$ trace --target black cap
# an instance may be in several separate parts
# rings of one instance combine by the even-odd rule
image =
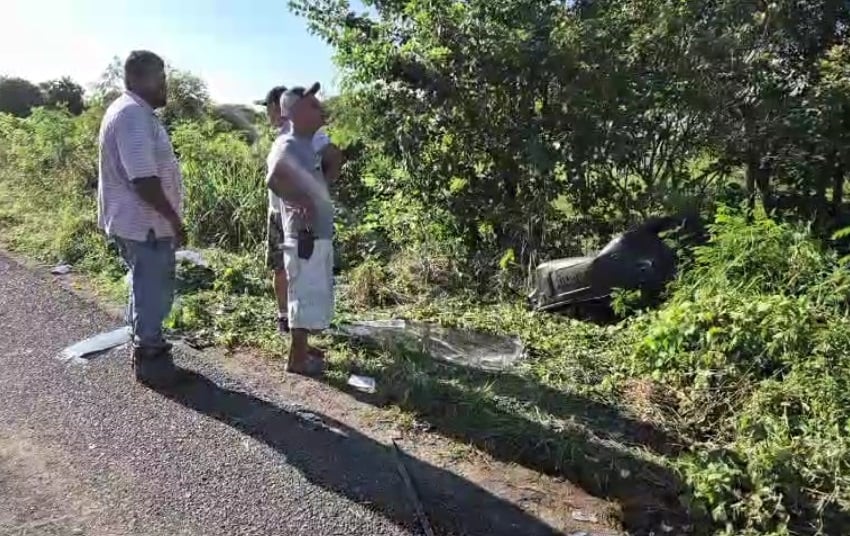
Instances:
[[[260,105],[266,106],[272,102],[279,103],[281,97],[288,89],[284,86],[275,86],[268,91],[265,98],[255,101],[255,104]]]

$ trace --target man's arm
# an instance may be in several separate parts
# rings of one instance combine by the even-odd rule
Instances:
[[[308,214],[312,212],[313,205],[312,200],[305,189],[305,185],[311,184],[314,180],[310,174],[299,166],[293,157],[284,148],[275,160],[273,165],[268,171],[266,183],[268,188],[278,197],[288,203],[302,207]]]
[[[140,177],[132,179],[134,190],[141,199],[150,205],[171,224],[176,233],[182,230],[182,223],[178,215],[166,197],[163,190],[159,177],[155,176],[149,176],[147,177]]]
[[[268,188],[278,197],[283,200],[291,203],[298,204],[307,197],[306,193],[300,188],[297,172],[294,167],[281,162],[268,174],[266,183]]]
[[[339,178],[343,159],[342,151],[333,143],[329,143],[321,150],[321,163],[324,176],[326,181],[329,183],[335,182]]]
[[[141,108],[129,108],[123,112],[114,125],[119,156],[121,162],[133,186],[134,190],[144,202],[150,205],[169,222],[172,227],[178,242],[182,242],[184,236],[183,225],[176,211],[165,196],[160,179],[157,175],[157,169],[154,150],[153,124],[148,112]]]

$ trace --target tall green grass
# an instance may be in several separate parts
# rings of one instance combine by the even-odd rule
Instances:
[[[205,246],[218,247],[234,252],[259,250],[264,242],[268,200],[265,179],[266,172],[265,157],[269,147],[268,136],[253,146],[246,144],[238,133],[217,131],[215,122],[209,121],[205,123],[182,123],[174,130],[173,143],[179,154],[184,177],[185,197],[184,215],[190,236],[194,243]]]

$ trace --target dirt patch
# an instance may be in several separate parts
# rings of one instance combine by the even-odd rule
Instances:
[[[671,416],[675,415],[679,405],[677,394],[664,385],[649,379],[640,379],[636,378],[627,380],[624,384],[622,395],[626,404],[635,414],[639,418],[648,422],[662,422],[669,421]]]
[[[449,471],[487,490],[494,495],[518,506],[565,534],[586,532],[590,535],[605,536],[623,534],[619,529],[619,509],[617,505],[592,496],[568,481],[541,474],[519,465],[501,462],[472,446],[451,440],[431,430],[429,423],[410,420],[390,410],[378,409],[326,384],[282,372],[282,364],[243,349],[237,352],[207,351],[205,357],[215,360],[223,369],[261,391],[270,392],[324,414],[383,444],[390,445],[394,439],[406,454]],[[575,518],[591,520],[579,522]]]

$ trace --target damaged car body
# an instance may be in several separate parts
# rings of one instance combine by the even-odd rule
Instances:
[[[611,300],[614,289],[639,290],[650,299],[659,298],[668,282],[675,277],[677,265],[677,254],[662,238],[662,233],[678,233],[677,239],[683,243],[697,243],[703,240],[704,235],[698,216],[668,216],[650,218],[645,222],[616,236],[596,255],[552,260],[538,266],[535,273],[535,288],[528,297],[530,307],[536,311],[555,312],[575,317],[601,320],[612,318]]]

